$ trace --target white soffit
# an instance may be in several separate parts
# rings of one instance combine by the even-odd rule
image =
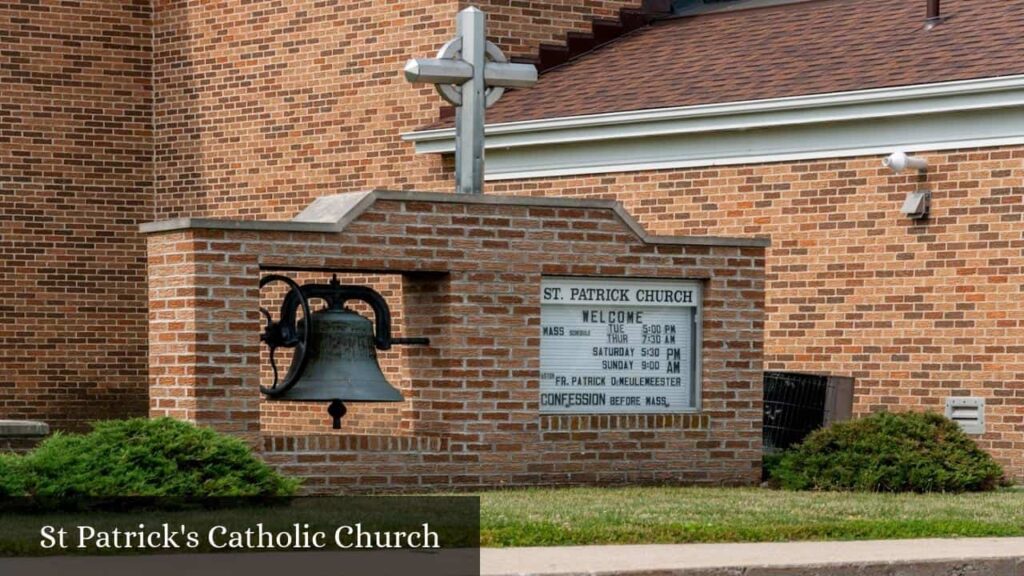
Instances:
[[[487,125],[487,180],[495,180],[842,157],[888,153],[896,149],[918,151],[1016,144],[1024,144],[1024,75],[753,101],[536,120]],[[454,151],[454,129],[439,129],[403,134],[403,139],[413,142],[417,153],[449,153]]]

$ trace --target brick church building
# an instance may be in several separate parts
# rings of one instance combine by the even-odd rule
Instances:
[[[487,115],[487,194],[615,200],[650,233],[768,238],[764,335],[764,370],[850,377],[854,382],[854,413],[888,410],[942,410],[949,397],[984,399],[984,432],[976,438],[1019,479],[1024,477],[1024,54],[1024,1],[947,0],[929,22],[927,0],[522,0],[480,0],[493,42],[516,60],[534,62],[542,73],[535,88],[509,92]],[[407,58],[432,54],[453,35],[453,15],[467,4],[450,0],[368,1],[35,0],[0,3],[0,362],[0,419],[40,419],[56,429],[78,430],[97,419],[145,415],[149,409],[146,222],[185,217],[288,220],[322,195],[369,189],[451,191],[454,141],[450,113],[430,87],[413,87],[400,74]],[[323,414],[279,405],[262,410],[268,430],[322,427]],[[896,173],[881,162],[895,151],[923,158],[928,168]],[[901,209],[909,195],[930,192],[928,217],[911,218]],[[391,293],[400,288],[386,277],[352,277]],[[396,423],[387,414],[362,420],[367,430]]]

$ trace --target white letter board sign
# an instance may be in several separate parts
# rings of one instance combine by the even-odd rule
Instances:
[[[542,281],[540,388],[540,412],[576,414],[585,413],[671,413],[693,411],[699,408],[699,372],[701,283],[691,281],[606,278],[544,277]]]

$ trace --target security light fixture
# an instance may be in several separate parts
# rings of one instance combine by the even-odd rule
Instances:
[[[891,169],[898,174],[908,169],[915,169],[922,172],[926,170],[928,166],[927,161],[921,157],[909,156],[903,152],[897,151],[884,159],[882,164],[886,167]]]

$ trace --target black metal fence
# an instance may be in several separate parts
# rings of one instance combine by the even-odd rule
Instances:
[[[825,425],[829,393],[829,376],[772,372],[765,372],[764,377],[764,409],[763,432],[764,449],[768,452],[785,449],[801,441],[811,432]]]

